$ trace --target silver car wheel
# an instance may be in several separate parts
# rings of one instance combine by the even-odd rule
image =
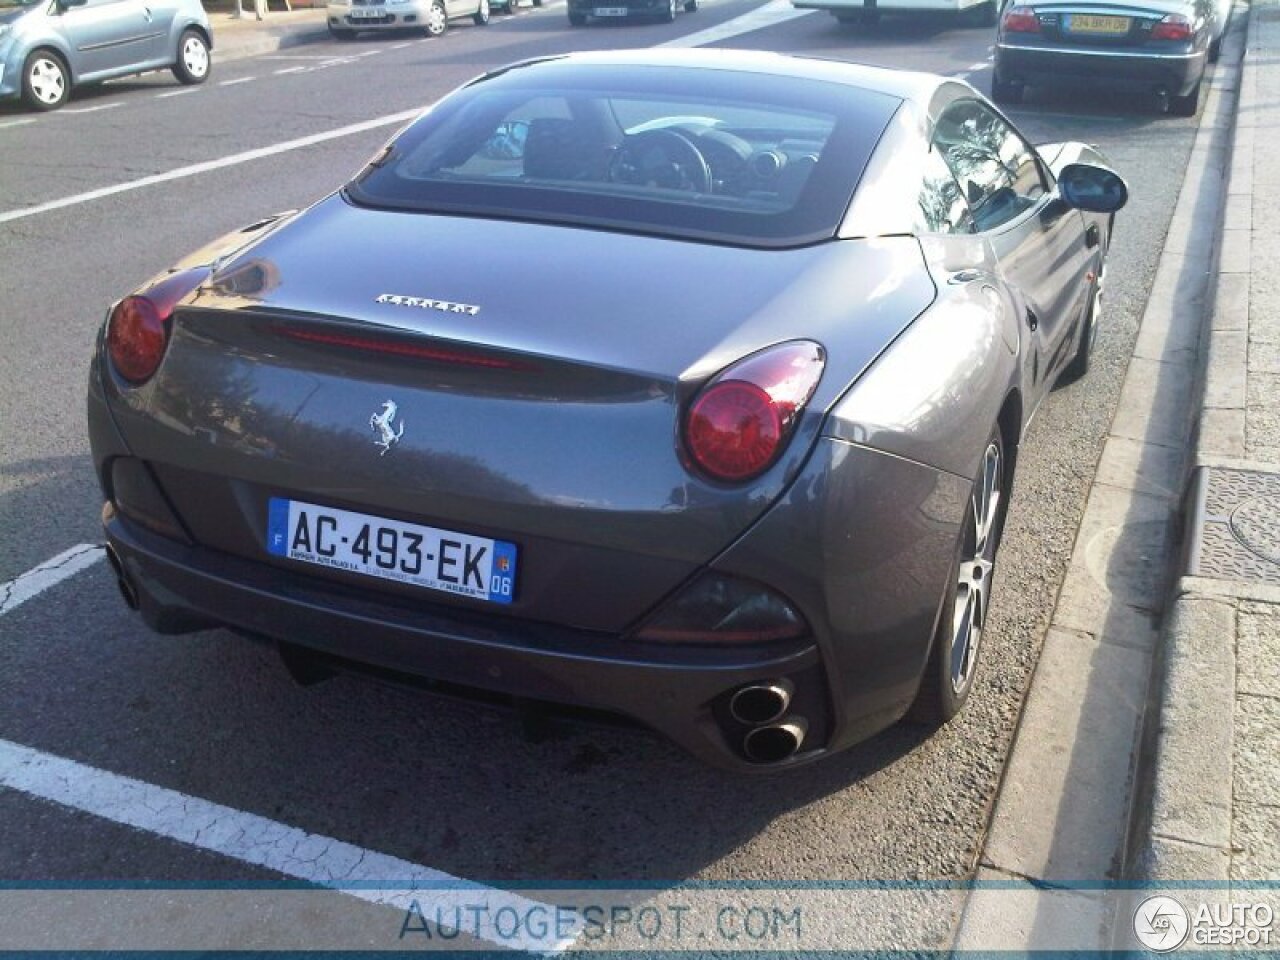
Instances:
[[[435,37],[442,35],[447,30],[447,14],[442,3],[437,0],[429,8],[426,19],[426,31],[428,35]]]
[[[200,38],[190,34],[183,43],[181,55],[183,62],[189,74],[194,78],[203,78],[209,69],[209,57],[207,48]]]
[[[994,561],[1003,479],[1003,465],[1000,447],[992,441],[984,452],[981,475],[972,496],[970,527],[965,533],[965,544],[959,568],[952,626],[951,681],[953,693],[961,694],[971,682],[978,655],[988,604]]]
[[[50,57],[40,56],[31,65],[28,72],[29,86],[32,93],[43,105],[52,106],[56,105],[65,97],[67,77],[60,63]]]

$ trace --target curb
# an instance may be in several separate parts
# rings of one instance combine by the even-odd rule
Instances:
[[[1209,326],[1205,333],[1205,364],[1192,463],[1187,482],[1186,549],[1173,597],[1164,643],[1158,726],[1150,740],[1150,814],[1135,867],[1136,877],[1154,884],[1193,879],[1226,882],[1233,879],[1233,858],[1245,853],[1233,835],[1240,810],[1236,767],[1242,746],[1239,718],[1243,694],[1256,692],[1248,671],[1241,675],[1237,648],[1244,624],[1256,611],[1255,604],[1280,605],[1280,585],[1253,581],[1248,549],[1231,557],[1221,548],[1232,542],[1222,496],[1213,507],[1214,488],[1248,490],[1248,486],[1280,488],[1280,466],[1246,460],[1246,419],[1251,302],[1253,177],[1257,117],[1260,5],[1250,7],[1246,48],[1240,69],[1236,118],[1231,145],[1229,177]]]
[[[325,41],[329,39],[328,26],[322,21],[318,26],[310,23],[287,27],[278,32],[272,32],[271,28],[227,30],[225,27],[220,35],[215,27],[214,40],[214,50],[219,62],[229,62],[276,52],[283,49]]]
[[[1082,879],[1105,887],[1128,876],[1150,788],[1143,765],[1153,728],[1154,701],[1160,697],[1161,625],[1168,627],[1169,580],[1175,571],[1189,435],[1196,425],[1198,389],[1219,226],[1227,197],[1225,176],[1234,124],[1242,31],[1236,18],[1225,40],[1222,59],[1214,70],[1157,270],[1048,632],[1031,681],[978,866],[977,878],[1025,885],[1029,890],[1061,888],[1073,892],[1072,948],[1098,952],[1129,946],[1130,926],[1124,907],[1098,890],[1079,888]],[[996,937],[1002,918],[970,900],[953,945],[955,951],[1052,949],[1058,924],[1049,905],[1019,919],[1019,937]]]

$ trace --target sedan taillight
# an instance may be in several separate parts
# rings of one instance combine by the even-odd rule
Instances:
[[[149,380],[158,368],[167,347],[172,314],[176,304],[198,287],[211,273],[206,266],[171,274],[145,290],[122,299],[110,313],[107,329],[107,351],[114,369],[124,379],[135,386]]]
[[[748,357],[719,373],[694,399],[684,423],[684,443],[694,465],[711,479],[732,483],[743,483],[763,473],[777,458],[786,445],[804,407],[816,387],[826,362],[822,346],[810,341],[794,341],[774,346]]]
[[[1186,41],[1193,39],[1194,31],[1191,23],[1188,18],[1180,14],[1169,14],[1153,26],[1150,36],[1153,40]]]
[[[1013,6],[1006,11],[1002,20],[1002,30],[1007,33],[1039,33],[1041,29],[1039,17],[1033,7],[1025,6]]]

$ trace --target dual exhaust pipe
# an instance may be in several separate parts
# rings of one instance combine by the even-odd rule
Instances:
[[[742,751],[751,762],[766,764],[780,762],[789,758],[799,750],[807,733],[808,723],[803,716],[786,717],[794,695],[794,687],[789,679],[773,681],[745,686],[735,692],[729,702],[729,714],[741,724],[751,727],[742,742]]]

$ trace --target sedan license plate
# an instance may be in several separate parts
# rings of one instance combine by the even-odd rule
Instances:
[[[593,9],[593,14],[597,17],[624,17],[628,15],[628,8],[624,7],[599,7]]]
[[[513,598],[517,551],[512,543],[297,501],[272,497],[269,503],[266,548],[272,555],[496,603],[510,604]]]
[[[1131,20],[1127,17],[1110,16],[1087,14],[1071,14],[1065,16],[1065,27],[1068,32],[1074,34],[1105,36],[1119,36],[1127,34],[1130,30]]]
[[[385,11],[379,8],[366,8],[362,9],[352,9],[350,12],[351,19],[382,19],[385,15]]]

